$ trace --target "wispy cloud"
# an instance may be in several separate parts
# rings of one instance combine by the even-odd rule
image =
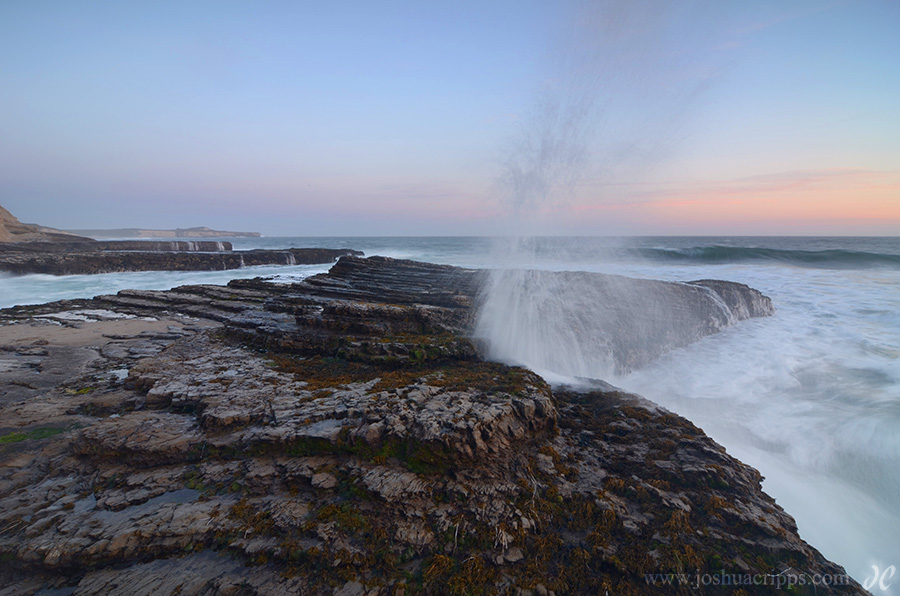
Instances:
[[[815,14],[830,10],[843,4],[847,4],[847,0],[837,0],[832,2],[819,4],[808,7],[793,7],[788,4],[783,5],[790,9],[765,19],[758,20],[736,30],[737,35],[751,35],[791,21],[808,17]]]
[[[764,197],[768,195],[815,190],[864,190],[869,189],[900,190],[900,171],[882,171],[860,168],[826,168],[822,169],[798,170],[761,174],[725,180],[699,182],[695,183],[673,182],[633,191],[622,197],[624,203],[664,204],[673,199],[680,201],[691,200],[698,202],[716,199],[751,197]]]
[[[629,189],[622,186],[616,199],[595,202],[585,201],[573,207],[572,211],[586,218],[597,217],[626,216],[659,226],[704,226],[712,234],[718,229],[757,224],[786,227],[834,224],[841,222],[869,223],[883,232],[885,226],[894,226],[900,233],[900,172],[853,168],[829,168],[768,173],[725,180],[691,183],[670,182],[649,187]]]
[[[677,195],[687,191],[702,194],[713,193],[719,195],[733,196],[746,195],[758,195],[770,193],[831,188],[839,185],[843,187],[847,186],[880,184],[895,185],[900,183],[896,172],[883,172],[859,168],[828,168],[824,169],[800,170],[762,174],[738,178],[732,180],[702,184],[693,189],[689,188],[675,191]]]

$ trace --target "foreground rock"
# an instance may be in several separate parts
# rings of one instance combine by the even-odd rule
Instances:
[[[328,273],[288,287],[253,280],[156,292],[130,291],[96,299],[0,311],[1,428],[0,433],[0,594],[30,594],[53,589],[76,594],[643,594],[709,592],[663,582],[718,577],[749,579],[743,593],[767,593],[790,582],[800,593],[865,593],[797,535],[793,520],[761,491],[759,473],[734,459],[689,422],[640,398],[599,383],[579,390],[549,386],[530,371],[480,360],[478,347],[468,339],[483,273],[383,259],[344,258]],[[825,576],[842,585],[811,585],[812,578]]]

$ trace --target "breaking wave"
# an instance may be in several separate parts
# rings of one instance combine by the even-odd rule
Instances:
[[[633,249],[639,256],[652,261],[676,263],[718,264],[769,261],[797,266],[833,269],[900,268],[900,255],[837,249],[827,250],[789,250],[768,248],[721,246],[713,245],[677,249],[661,248],[645,248]]]

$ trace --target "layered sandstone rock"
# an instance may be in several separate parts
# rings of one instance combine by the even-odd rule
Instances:
[[[801,578],[846,576],[798,537],[793,520],[761,491],[759,473],[736,460],[687,421],[647,401],[598,382],[582,390],[550,386],[530,371],[480,360],[478,348],[468,337],[482,273],[417,263],[345,257],[327,274],[281,287],[256,280],[155,292],[130,291],[99,298],[0,311],[0,365],[17,374],[0,382],[0,519],[0,576],[5,594],[27,594],[54,589],[77,594],[620,594],[683,593],[684,586],[651,585],[646,574],[726,574],[760,578],[791,577],[800,592],[863,594],[858,584],[799,586]],[[747,593],[770,593],[775,580],[740,587]]]

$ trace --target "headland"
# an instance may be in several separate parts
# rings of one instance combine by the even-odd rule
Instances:
[[[248,237],[257,238],[262,236],[257,232],[248,232],[215,230],[207,227],[192,227],[190,228],[162,229],[128,228],[66,230],[71,233],[96,239],[159,238],[244,238]]]
[[[278,250],[260,250],[234,251],[231,242],[204,240],[195,241],[177,240],[166,241],[152,240],[131,240],[101,241],[31,224],[24,224],[0,206],[0,271],[17,275],[34,274],[67,275],[141,271],[205,271],[226,270],[259,265],[291,265],[332,263],[342,255],[363,255],[358,251],[347,249],[297,248]],[[207,228],[193,228],[176,232],[194,231],[193,237],[216,237],[220,235],[241,235],[233,232],[216,232]]]

